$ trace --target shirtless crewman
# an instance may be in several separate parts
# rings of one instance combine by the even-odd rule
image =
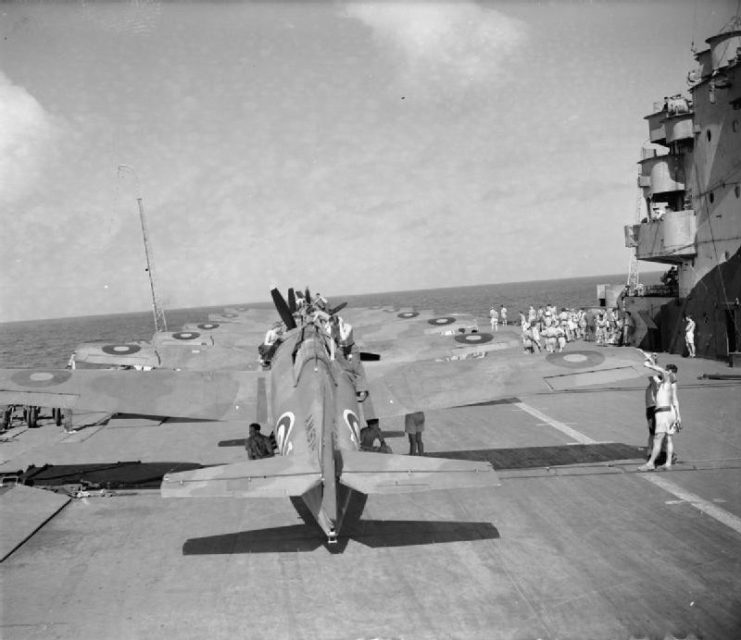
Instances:
[[[666,463],[659,468],[670,469],[672,465],[672,457],[674,448],[672,436],[681,428],[681,417],[679,411],[676,387],[676,375],[677,369],[676,365],[670,364],[666,365],[666,370],[656,364],[653,357],[644,353],[646,357],[644,366],[656,372],[654,379],[656,383],[656,403],[654,412],[655,422],[655,433],[651,454],[647,462],[638,469],[642,471],[655,470],[655,462],[661,451],[664,438],[666,438]]]

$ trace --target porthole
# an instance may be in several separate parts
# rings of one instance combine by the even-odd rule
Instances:
[[[708,130],[707,129],[706,134],[707,141],[711,141],[712,135],[710,130]]]
[[[714,195],[711,191],[711,193],[709,193],[709,200],[711,204],[714,203]]]

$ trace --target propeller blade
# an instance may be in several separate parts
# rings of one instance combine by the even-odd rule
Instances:
[[[346,307],[348,303],[344,302],[328,311],[330,315],[334,315],[338,312]]]
[[[305,297],[304,295],[307,304],[311,304],[312,300],[311,301],[311,296],[310,291],[308,287],[306,287],[305,292]]]
[[[296,328],[296,323],[287,303],[280,292],[277,288],[273,288],[270,293],[278,314],[288,330]]]
[[[297,308],[296,301],[296,297],[294,289],[292,287],[288,289],[288,308],[292,314],[296,312]]]
[[[381,355],[379,354],[368,352],[364,352],[360,351],[360,361],[381,361]]]

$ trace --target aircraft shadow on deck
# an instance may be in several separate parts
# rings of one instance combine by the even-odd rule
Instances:
[[[590,464],[641,459],[645,456],[645,448],[621,443],[597,443],[593,444],[581,444],[533,447],[484,449],[432,452],[425,454],[429,457],[449,458],[476,461],[489,461],[496,470],[522,469],[583,464]]]
[[[194,470],[205,466],[195,462],[173,461],[152,462],[132,461],[112,461],[110,462],[44,465],[40,466],[32,465],[18,475],[18,482],[31,486],[56,487],[73,484],[84,484],[109,489],[159,489],[165,473]]]
[[[329,545],[302,501],[297,498],[290,498],[293,505],[303,520],[305,524],[276,527],[189,539],[183,546],[183,555],[196,555],[254,553],[309,552],[322,547],[333,553],[343,553],[351,540],[372,548],[395,547],[496,539],[500,537],[497,529],[489,522],[424,521],[420,520],[362,520],[361,515],[368,497],[353,491],[339,540],[335,544]]]

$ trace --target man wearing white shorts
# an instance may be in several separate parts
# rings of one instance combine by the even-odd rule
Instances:
[[[674,449],[673,442],[673,436],[681,427],[681,419],[679,411],[676,387],[676,377],[677,369],[676,365],[668,364],[665,369],[658,366],[652,356],[646,355],[644,366],[656,372],[654,379],[656,383],[656,404],[654,412],[655,422],[655,432],[651,454],[647,462],[638,469],[642,471],[655,470],[655,462],[661,451],[663,442],[666,437],[666,463],[659,468],[670,469],[672,465],[672,457]]]
[[[492,306],[490,310],[490,322],[492,331],[494,332],[498,331],[499,315],[496,309]]]

